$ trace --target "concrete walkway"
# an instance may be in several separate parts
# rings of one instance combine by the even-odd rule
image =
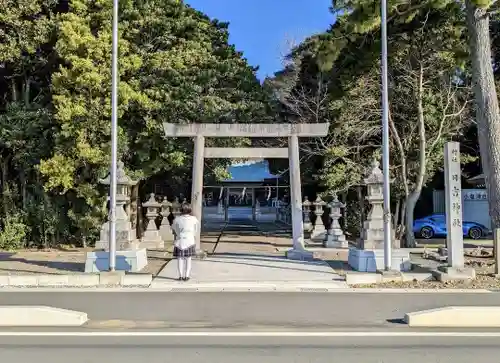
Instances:
[[[285,290],[297,290],[311,288],[331,289],[348,288],[342,277],[334,273],[330,266],[322,261],[291,261],[282,257],[258,255],[242,255],[228,254],[211,256],[204,260],[193,260],[192,276],[190,282],[180,282],[176,280],[178,276],[176,260],[170,261],[152,282],[151,288],[172,289],[197,289],[222,290],[233,289],[238,291]]]
[[[257,224],[253,225],[239,221],[221,228],[218,240],[211,254],[204,260],[193,260],[191,279],[189,282],[178,282],[177,260],[170,261],[154,279],[150,287],[170,290],[243,291],[300,291],[306,289],[319,289],[323,291],[341,288],[348,288],[343,278],[335,273],[331,267],[325,262],[320,260],[310,261],[294,261],[284,258],[284,254],[277,249],[291,243],[286,232],[281,230],[279,226],[267,224]]]

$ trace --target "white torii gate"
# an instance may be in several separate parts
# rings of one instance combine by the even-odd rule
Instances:
[[[201,221],[202,215],[202,201],[204,162],[204,158],[288,158],[290,174],[293,249],[287,252],[287,258],[302,260],[312,258],[312,253],[305,250],[304,239],[304,230],[302,218],[302,204],[299,147],[299,137],[323,137],[328,135],[329,123],[307,124],[205,124],[201,123],[183,124],[164,123],[164,129],[167,137],[194,137],[194,146],[191,203],[194,215]],[[205,148],[205,137],[234,137],[273,138],[288,137],[288,148]],[[200,235],[197,235],[196,249],[201,253]]]

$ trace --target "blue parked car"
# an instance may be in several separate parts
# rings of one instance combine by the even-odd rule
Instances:
[[[446,216],[441,214],[435,214],[414,221],[413,228],[414,235],[419,236],[425,239],[430,239],[434,237],[446,237],[447,233]],[[481,224],[475,222],[463,221],[462,222],[463,235],[474,240],[479,239],[490,234],[491,232],[488,228]]]

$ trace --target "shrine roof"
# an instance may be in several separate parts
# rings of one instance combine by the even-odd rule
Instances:
[[[222,180],[222,182],[233,182],[237,183],[254,182],[263,182],[269,179],[277,179],[281,176],[272,174],[269,169],[269,162],[265,160],[262,161],[245,163],[240,163],[231,165],[227,170],[232,177],[228,179]]]

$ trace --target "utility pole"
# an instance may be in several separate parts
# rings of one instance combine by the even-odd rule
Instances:
[[[115,271],[116,265],[116,205],[117,183],[117,146],[118,102],[118,14],[119,0],[113,0],[113,7],[112,34],[112,104],[111,131],[111,157],[110,180],[110,202],[109,225],[109,271]]]
[[[387,39],[387,0],[381,0],[381,29],[382,51],[382,112],[383,134],[383,186],[384,208],[384,269],[387,271],[391,270],[391,220],[390,197],[390,180],[389,169],[390,165],[389,142],[389,109],[388,86],[388,62]]]

